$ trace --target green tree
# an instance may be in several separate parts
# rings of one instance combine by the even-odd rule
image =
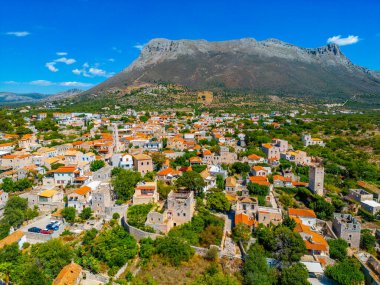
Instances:
[[[106,263],[111,269],[115,268],[117,269],[121,267],[130,259],[131,259],[137,255],[137,243],[135,239],[120,226],[118,225],[113,228],[104,230],[95,238],[91,247],[91,252],[97,259]]]
[[[143,180],[142,179],[141,174],[138,172],[122,169],[118,168],[120,169],[113,170],[112,184],[114,188],[115,193],[117,194],[118,198],[123,200],[127,200],[131,199],[134,193],[134,189],[138,182]]]
[[[243,267],[242,272],[244,280],[244,284],[250,284],[271,285],[276,284],[276,280],[275,271],[269,268],[265,255],[264,249],[257,243],[250,247],[247,253]]]
[[[224,190],[225,186],[225,182],[224,178],[221,174],[217,174],[216,177],[216,184],[218,188]]]
[[[294,232],[287,227],[282,225],[272,228],[262,227],[258,229],[258,234],[257,234],[259,243],[263,245],[266,250],[272,253],[273,257],[281,261],[285,264],[291,264],[299,261],[301,257],[306,253],[306,247],[304,242],[302,238],[299,234]]]
[[[343,261],[346,257],[347,259],[347,253],[348,243],[343,239],[340,238],[336,239],[332,239],[328,240],[330,256],[332,258],[339,261]]]
[[[183,187],[190,190],[195,192],[196,193],[200,193],[205,185],[205,183],[201,175],[198,173],[194,171],[187,171],[183,173],[183,175],[176,180],[176,186],[179,188]]]
[[[86,220],[90,219],[92,215],[92,211],[90,207],[86,207],[88,208],[83,209],[81,213],[79,215],[80,218],[84,220]]]
[[[165,237],[163,238],[158,238],[156,241],[156,247],[157,253],[161,255],[162,257],[167,259],[172,265],[176,266],[180,265],[182,261],[188,261],[194,255],[194,251],[187,242],[183,241],[182,239],[170,237]]]
[[[238,162],[234,162],[231,166],[231,170],[235,173],[239,174],[244,173],[248,173],[250,170],[250,166],[246,163]]]
[[[143,229],[145,228],[145,222],[148,214],[151,210],[153,208],[153,204],[136,204],[138,205],[133,205],[128,208],[127,213],[127,218],[128,222],[131,226]]]
[[[308,285],[310,284],[307,280],[309,276],[308,272],[306,268],[303,264],[299,263],[296,263],[290,267],[286,268],[283,269],[281,273],[280,284],[283,285]]]
[[[68,245],[63,243],[60,239],[53,239],[44,243],[40,243],[36,244],[31,247],[31,257],[34,264],[39,264],[39,268],[43,268],[44,273],[48,276],[51,281],[56,277],[62,268],[66,265],[70,263],[74,255],[72,248]]]
[[[370,252],[373,252],[376,244],[376,239],[372,233],[371,230],[367,229],[365,229],[361,231],[360,246],[360,248]]]
[[[144,259],[150,259],[153,254],[155,254],[156,250],[154,243],[154,242],[155,241],[148,237],[140,240],[140,249],[139,256]]]
[[[66,221],[70,223],[74,223],[76,215],[76,211],[74,207],[67,207],[63,209],[61,213],[62,217],[65,218]]]
[[[232,237],[235,242],[241,241],[246,242],[248,242],[250,239],[252,235],[252,231],[250,227],[247,225],[243,223],[238,223],[233,229],[232,233],[233,233]]]
[[[157,183],[157,190],[159,194],[160,198],[160,200],[166,200],[168,195],[174,188],[174,186],[172,185],[168,185],[164,182],[160,180],[158,180]]]
[[[231,207],[231,203],[228,200],[223,192],[211,192],[207,194],[207,200],[206,207],[210,209],[219,212],[227,212],[229,211]]]
[[[267,196],[269,193],[269,187],[265,185],[260,185],[256,183],[249,182],[247,186],[247,190],[248,189],[250,194],[252,195],[263,196]]]
[[[364,276],[360,269],[360,265],[359,262],[353,259],[349,259],[347,258],[341,262],[337,262],[332,266],[327,266],[325,272],[326,276],[334,280],[339,284],[344,285],[356,285],[363,284]]]
[[[86,231],[84,236],[82,242],[84,245],[89,245],[94,240],[98,233],[98,229],[97,231],[95,228],[91,229]]]
[[[291,230],[293,231],[297,224],[296,224],[295,220],[291,218],[287,215],[286,215],[283,220],[282,224],[287,227]]]
[[[104,167],[105,166],[105,162],[102,160],[95,160],[90,163],[90,169],[93,173],[94,172]]]

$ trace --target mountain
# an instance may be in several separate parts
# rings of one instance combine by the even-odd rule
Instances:
[[[127,86],[158,82],[169,82],[185,86],[195,90],[229,90],[249,92],[266,95],[307,96],[326,98],[343,98],[355,95],[365,98],[380,100],[380,73],[353,64],[341,51],[337,45],[331,44],[317,48],[303,48],[274,39],[260,41],[250,38],[219,42],[210,42],[203,40],[183,40],[153,39],[145,46],[137,59],[127,68],[104,82],[85,92],[80,95],[100,94],[116,88],[123,89]]]
[[[70,89],[65,91],[54,94],[29,93],[22,93],[4,92],[0,92],[0,104],[2,105],[20,103],[34,103],[42,101],[50,101],[63,99],[72,97],[82,92],[84,90],[78,89]]]
[[[84,91],[83,90],[74,88],[75,89],[71,89],[67,90],[51,95],[49,95],[46,99],[45,97],[45,101],[52,101],[65,99],[73,97],[78,94],[79,94]]]
[[[4,92],[0,92],[0,104],[4,104],[21,103],[34,102],[46,98],[48,95],[37,93],[22,93]]]

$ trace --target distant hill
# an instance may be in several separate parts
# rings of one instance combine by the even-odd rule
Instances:
[[[262,95],[268,95],[325,98],[348,98],[355,95],[367,102],[373,100],[380,101],[380,73],[353,64],[341,51],[337,45],[331,44],[318,48],[303,48],[274,39],[259,41],[249,38],[220,42],[210,42],[203,40],[181,40],[153,39],[145,46],[137,59],[127,68],[104,82],[81,94],[81,98],[92,94],[97,95],[116,89],[124,89],[130,86],[148,83],[166,82],[178,84],[196,90],[228,90],[253,92]]]
[[[56,94],[52,94],[30,93],[22,93],[4,92],[0,92],[0,103],[1,105],[21,103],[33,103],[41,101],[47,101],[58,100],[71,97],[76,95],[82,92],[84,90],[78,89],[70,89]]]
[[[22,93],[4,92],[0,92],[0,104],[22,103],[33,102],[35,102],[41,100],[45,98],[50,95],[35,93]]]

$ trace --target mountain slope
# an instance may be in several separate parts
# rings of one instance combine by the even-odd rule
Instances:
[[[153,39],[145,46],[140,55],[130,66],[113,77],[85,92],[84,94],[98,94],[113,88],[125,88],[126,86],[163,81],[183,85],[193,89],[224,89],[250,91],[262,94],[275,95],[334,97],[347,97],[359,94],[365,97],[379,98],[380,90],[380,77],[378,73],[353,64],[346,58],[337,45],[332,44],[319,48],[310,49],[302,48],[273,39],[258,41],[251,39],[244,39],[221,42],[210,42],[202,40],[181,40]]]
[[[78,89],[68,89],[70,90],[63,91],[56,94],[52,94],[30,93],[24,93],[4,92],[0,92],[0,104],[2,105],[20,103],[33,103],[41,101],[51,101],[64,99],[72,97],[82,92],[84,90]]]
[[[33,102],[46,98],[48,95],[37,93],[22,93],[4,92],[0,92],[0,104],[22,103]]]

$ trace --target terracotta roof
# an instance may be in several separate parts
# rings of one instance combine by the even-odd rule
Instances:
[[[266,169],[265,169],[261,166],[255,166],[251,168],[255,171],[260,171],[261,170],[266,171]]]
[[[50,172],[61,173],[74,173],[74,172],[76,169],[76,167],[72,166],[62,166],[57,169]]]
[[[251,160],[258,160],[262,158],[262,157],[255,154],[252,154],[248,156],[248,159]]]
[[[79,277],[82,271],[82,267],[80,265],[73,263],[71,263],[62,268],[62,269],[54,280],[52,284],[55,285],[74,285]]]
[[[134,158],[137,160],[149,160],[152,158],[148,155],[144,154],[136,154],[138,155],[134,155]]]
[[[196,156],[192,157],[188,160],[191,162],[202,162],[201,158],[200,158]]]
[[[289,216],[304,217],[309,217],[316,218],[316,215],[314,211],[310,209],[301,209],[289,208],[288,211]]]
[[[268,144],[263,144],[262,147],[269,149],[273,147],[271,144],[267,143]]]
[[[84,195],[91,191],[91,188],[87,186],[83,186],[79,188],[74,191],[74,193],[78,194],[79,195]]]
[[[241,213],[236,215],[235,216],[235,225],[237,225],[239,223],[243,223],[249,226],[252,226],[256,224],[258,222],[253,219],[250,218],[247,214]]]
[[[232,176],[228,177],[226,179],[226,187],[236,187],[236,178]]]
[[[55,195],[58,191],[53,189],[49,190],[46,190],[38,194],[38,196],[42,197],[49,198]]]
[[[0,249],[7,245],[9,245],[13,243],[18,242],[24,235],[25,234],[21,231],[19,230],[17,231],[16,231],[4,238],[5,239],[0,240]]]
[[[157,175],[158,176],[165,176],[169,174],[174,175],[179,175],[180,173],[180,171],[178,171],[169,167],[169,168],[164,169],[158,172]]]

